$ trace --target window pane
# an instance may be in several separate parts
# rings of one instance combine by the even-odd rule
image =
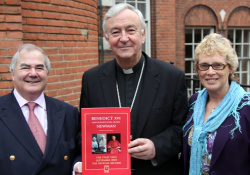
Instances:
[[[146,0],[136,0],[139,2],[146,2]]]
[[[127,3],[133,6],[136,7],[135,3],[131,2],[129,2]]]
[[[235,48],[236,52],[238,56],[238,57],[242,57],[241,50],[241,45],[236,45]]]
[[[209,34],[210,34],[210,29],[204,29],[204,37]]]
[[[191,85],[191,81],[187,81],[187,87],[189,87],[190,89]],[[192,77],[188,75],[185,77],[190,78]],[[187,62],[186,61],[186,63],[187,63]],[[192,95],[192,94],[191,93],[191,95]]]
[[[195,32],[195,43],[200,43],[201,41],[201,29],[196,29]]]
[[[145,52],[146,52],[146,46],[144,41],[144,44],[142,46],[142,51]]]
[[[192,58],[192,45],[186,45],[185,48],[185,58]]]
[[[194,51],[197,46],[197,44],[195,44],[194,49]]]
[[[247,85],[247,74],[243,73],[245,74],[241,74],[242,79],[241,77],[242,81],[241,79],[241,84],[243,84]]]
[[[137,7],[142,13],[145,19],[146,15],[146,4],[144,3],[138,3],[138,7]]]
[[[200,87],[200,82],[196,80],[195,82],[194,80],[193,86],[195,87],[196,91],[200,89],[201,85]],[[198,77],[194,76],[194,78],[198,79]]]
[[[234,30],[228,30],[228,38],[233,44],[234,40]]]
[[[242,63],[242,71],[241,76],[242,82],[240,83],[245,84],[249,83],[248,82],[248,78],[247,73],[248,69],[247,71],[248,67],[248,60],[244,60],[243,58]]]
[[[241,43],[242,41],[242,30],[236,30],[236,43]]]
[[[186,29],[185,32],[185,43],[192,43],[192,29]]]
[[[245,30],[244,33],[244,37],[243,35],[244,39],[244,43],[250,43],[250,30]]]
[[[241,67],[242,65],[241,70],[242,72],[246,72],[248,67],[248,60],[247,59],[243,59],[241,60],[242,64]]]
[[[191,61],[186,61],[185,64],[185,72],[187,73],[191,73],[192,72],[191,69]]]
[[[245,57],[250,58],[250,53],[249,55],[250,49],[250,45],[244,45],[243,52],[243,57]]]

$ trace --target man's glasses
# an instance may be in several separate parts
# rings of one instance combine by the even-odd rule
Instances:
[[[223,70],[227,65],[228,64],[216,63],[212,64],[202,63],[203,64],[198,64],[198,69],[202,71],[204,71],[208,70],[210,66],[215,70]]]

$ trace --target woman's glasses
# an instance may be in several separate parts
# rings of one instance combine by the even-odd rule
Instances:
[[[212,64],[202,63],[203,64],[198,64],[198,69],[202,71],[204,71],[208,70],[210,66],[215,70],[223,70],[227,65],[228,64],[216,63]]]

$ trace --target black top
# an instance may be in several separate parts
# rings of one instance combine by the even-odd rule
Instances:
[[[116,74],[118,85],[119,93],[122,107],[131,107],[132,102],[135,94],[136,89],[139,79],[142,70],[142,66],[145,59],[143,55],[142,55],[139,62],[132,68],[131,69],[133,70],[125,71],[116,63]],[[142,78],[141,80],[135,100],[131,113],[131,131],[132,137],[135,131],[136,123],[136,122],[139,106],[142,83]]]

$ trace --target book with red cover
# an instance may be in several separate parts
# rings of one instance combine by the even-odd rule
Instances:
[[[131,175],[131,157],[128,153],[128,144],[130,141],[130,108],[81,108],[82,126],[82,174],[87,175],[125,175]]]

